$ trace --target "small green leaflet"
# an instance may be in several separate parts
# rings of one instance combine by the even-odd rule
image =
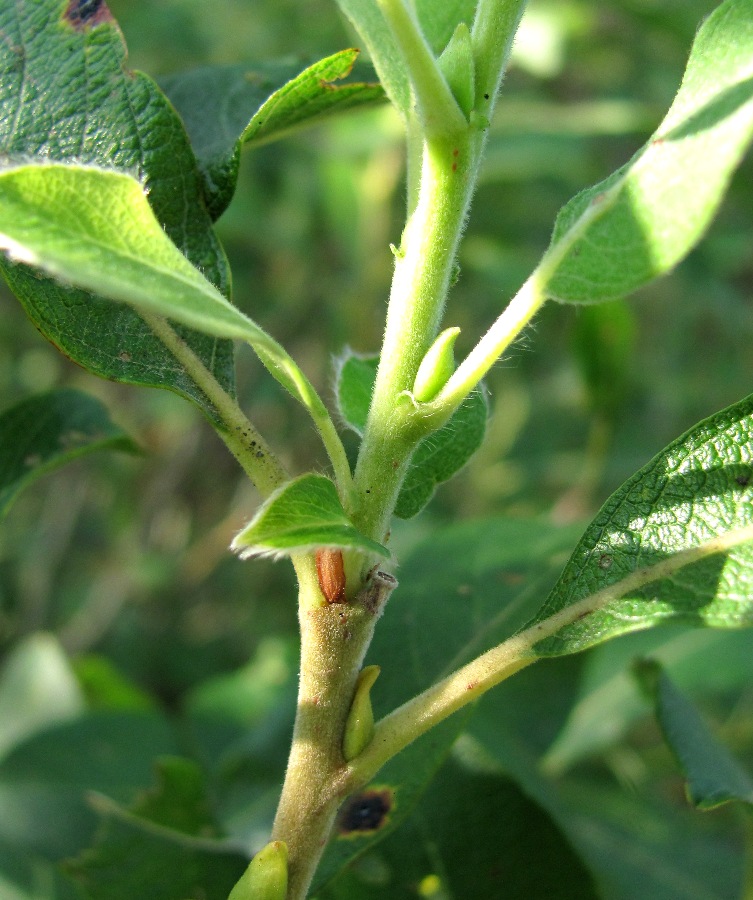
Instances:
[[[552,242],[541,264],[542,288],[548,296],[563,302],[584,303],[597,302],[623,296],[671,269],[694,247],[715,215],[732,175],[753,137],[753,0],[727,0],[704,22],[697,35],[680,89],[665,119],[648,143],[622,168],[597,185],[576,196],[561,211],[555,224]]]
[[[488,402],[483,386],[463,402],[446,425],[420,443],[414,454],[394,511],[399,518],[408,519],[418,514],[430,500],[438,485],[448,480],[464,466],[482,443],[485,433],[488,416]],[[357,355],[350,350],[337,362],[336,393],[339,411],[345,423],[361,436],[365,426],[379,357]]]
[[[251,521],[235,538],[231,546],[243,559],[254,556],[270,556],[278,558],[324,546],[352,549],[389,558],[389,551],[380,544],[361,534],[352,524],[344,511],[334,484],[323,475],[306,474],[284,485],[268,498]]]
[[[105,406],[94,397],[72,389],[60,389],[45,394],[32,397],[0,413],[0,516],[5,514],[20,491],[46,473],[80,456],[103,449],[114,449],[136,453],[137,447],[127,434],[112,422]]]
[[[667,447],[612,495],[583,535],[558,582],[531,625],[541,625],[549,635],[532,647],[539,656],[556,656],[577,652],[614,636],[672,621],[723,628],[753,625],[753,395],[699,423]]]
[[[218,218],[230,202],[236,187],[241,147],[257,146],[283,137],[296,129],[318,123],[327,117],[348,110],[376,104],[384,101],[384,92],[379,84],[350,81],[338,84],[350,74],[359,53],[357,49],[347,49],[319,61],[301,71],[300,64],[286,62],[272,63],[250,69],[246,66],[218,66],[206,67],[163,79],[161,85],[183,119],[204,178],[207,203],[213,219]]]
[[[306,378],[278,343],[228,301],[172,243],[153,214],[140,183],[129,175],[86,166],[35,164],[0,171],[0,248],[15,260],[37,268],[58,279],[161,316],[216,337],[235,338],[247,341],[273,376],[310,411],[316,422],[329,421],[325,407]]]
[[[740,801],[753,806],[753,780],[728,751],[714,736],[691,701],[679,690],[665,672],[661,664],[653,660],[642,660],[635,665],[635,672],[641,685],[654,706],[658,721],[668,745],[672,751],[687,781],[686,788],[689,802],[702,809],[711,809],[730,801]]]

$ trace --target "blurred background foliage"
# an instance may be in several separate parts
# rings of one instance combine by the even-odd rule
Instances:
[[[0,394],[4,406],[55,385],[76,386],[102,397],[145,452],[140,458],[110,454],[88,457],[42,481],[18,500],[0,531],[0,653],[39,630],[53,631],[77,662],[79,677],[94,706],[211,711],[247,727],[290,692],[295,670],[296,623],[292,577],[285,564],[241,563],[226,552],[233,533],[252,513],[256,499],[234,462],[194,408],[170,394],[95,381],[41,340],[5,288],[0,296]],[[689,425],[751,392],[753,370],[753,158],[739,170],[721,212],[704,242],[673,274],[626,301],[592,308],[549,306],[488,378],[493,410],[486,444],[464,472],[442,489],[420,520],[397,524],[392,541],[399,557],[440,523],[487,515],[544,516],[564,524],[589,516],[619,483]],[[626,161],[659,122],[675,93],[698,21],[716,5],[710,0],[531,0],[491,131],[487,158],[460,258],[461,274],[450,300],[446,323],[463,327],[457,348],[462,356],[523,281],[547,245],[554,216],[564,202]],[[368,353],[379,347],[392,261],[389,242],[399,243],[403,205],[403,161],[399,123],[387,107],[339,120],[244,156],[237,196],[217,225],[233,270],[235,300],[289,349],[328,397],[333,358],[346,345]],[[355,40],[329,0],[109,0],[129,45],[131,65],[157,77],[208,63],[248,63],[293,56],[308,62],[353,44]],[[659,796],[684,816],[669,756],[639,702],[640,715],[622,717],[589,766],[559,746],[547,756],[548,772],[558,776],[574,764],[570,791],[612,799],[614,817],[624,822],[632,795]],[[295,473],[325,464],[307,420],[246,351],[239,351],[238,377],[241,402]],[[702,705],[739,757],[753,765],[753,691],[742,664],[714,687],[699,685]],[[640,637],[620,641],[579,661],[548,664],[545,673],[573,697],[583,668],[620,672],[632,641],[643,653]],[[721,833],[722,859],[741,844],[734,812],[708,814],[704,828]],[[600,688],[604,711],[613,711],[621,700],[613,676]],[[498,703],[517,690],[512,683],[489,702]],[[680,638],[660,632],[651,646]]]

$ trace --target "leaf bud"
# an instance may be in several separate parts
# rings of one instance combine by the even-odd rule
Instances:
[[[370,691],[381,671],[379,666],[372,665],[364,668],[359,674],[356,685],[354,696],[346,723],[343,744],[343,754],[347,762],[354,759],[367,747],[373,737],[374,727],[374,719],[370,696]]]
[[[288,854],[287,845],[281,841],[272,841],[256,854],[230,894],[227,900],[286,900],[288,884]]]
[[[469,117],[473,108],[475,100],[475,68],[470,31],[466,23],[461,22],[457,26],[450,40],[443,51],[438,60],[439,66],[461,110]]]
[[[457,327],[451,327],[440,333],[425,355],[419,367],[415,380],[412,393],[416,401],[423,403],[431,401],[439,392],[453,373],[455,368],[454,355],[454,343],[461,329]]]

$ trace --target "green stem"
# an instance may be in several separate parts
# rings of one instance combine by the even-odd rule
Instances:
[[[222,425],[212,422],[218,434],[261,494],[265,498],[290,478],[282,464],[263,438],[247,418],[233,397],[228,394],[189,346],[181,339],[167,320],[161,316],[141,310],[139,314],[155,335],[181,363],[192,379],[212,403],[216,410]]]
[[[527,0],[479,0],[471,34],[475,64],[475,108],[490,118],[502,78],[508,62],[514,36],[526,5]]]

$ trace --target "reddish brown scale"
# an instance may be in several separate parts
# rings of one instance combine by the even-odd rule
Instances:
[[[345,598],[345,577],[342,553],[339,549],[323,548],[316,551],[316,566],[319,586],[325,598],[328,603],[343,603]]]

